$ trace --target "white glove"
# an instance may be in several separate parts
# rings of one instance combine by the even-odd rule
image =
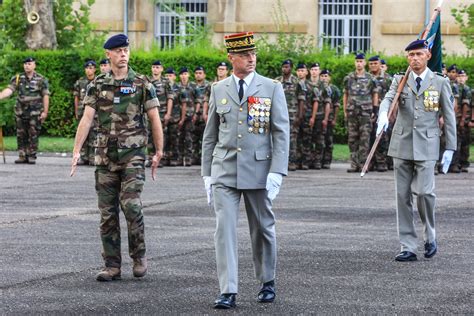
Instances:
[[[207,201],[209,206],[212,206],[213,204],[213,196],[211,184],[211,179],[213,179],[209,176],[203,176],[204,184],[207,196]]]
[[[447,173],[452,160],[452,158],[454,151],[452,150],[445,150],[443,154],[441,162],[442,167],[442,171],[445,175]]]
[[[269,173],[267,177],[266,188],[268,192],[268,197],[272,200],[276,197],[279,192],[282,181],[282,175],[278,173]]]
[[[377,129],[376,134],[377,136],[383,131],[381,130],[386,131],[388,127],[389,123],[388,119],[387,112],[383,111],[384,112],[380,112],[378,117],[377,124]]]

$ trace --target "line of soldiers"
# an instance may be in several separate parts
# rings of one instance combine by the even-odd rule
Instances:
[[[190,70],[186,67],[180,68],[178,74],[179,80],[174,69],[170,67],[165,70],[161,61],[157,60],[151,64],[151,75],[146,78],[154,85],[160,105],[159,111],[162,122],[164,137],[164,156],[160,162],[160,167],[167,166],[183,166],[199,165],[201,158],[201,147],[202,137],[207,119],[208,102],[210,94],[211,82],[207,81],[205,69],[201,66],[197,66],[194,70],[195,81],[190,81]],[[76,117],[79,121],[83,111],[82,102],[84,98],[87,85],[94,79],[95,69],[95,62],[87,61],[84,66],[86,76],[77,81],[74,89]],[[81,159],[78,164],[88,164],[93,165],[93,141],[95,137],[94,128],[91,128],[90,134],[81,151]],[[148,126],[148,138],[146,167],[150,167],[152,162],[151,158],[155,153],[150,126]],[[222,80],[228,76],[229,70],[226,62],[220,62],[216,68],[216,77],[214,81]]]

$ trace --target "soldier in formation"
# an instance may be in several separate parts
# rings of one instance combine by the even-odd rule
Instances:
[[[14,162],[18,164],[34,164],[36,163],[41,125],[46,119],[48,115],[49,105],[49,89],[48,80],[43,76],[35,71],[36,67],[36,61],[32,56],[25,59],[23,64],[24,72],[12,77],[8,86],[0,94],[0,100],[11,96],[14,92],[18,92],[17,101],[15,107],[15,113],[17,133],[17,142],[19,158]]]

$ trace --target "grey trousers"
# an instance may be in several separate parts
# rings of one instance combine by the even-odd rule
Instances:
[[[434,193],[435,186],[434,171],[435,161],[415,161],[393,158],[396,190],[397,210],[398,232],[401,245],[401,251],[408,251],[416,253],[417,247],[417,236],[414,222],[413,195],[416,197],[417,207],[423,226],[423,236],[424,242],[432,242],[436,240],[435,223],[435,206],[436,196]]]
[[[216,231],[214,236],[216,253],[217,271],[221,293],[238,293],[238,258],[237,227],[239,211],[239,205],[241,197],[243,194],[249,226],[252,246],[253,260],[256,277],[262,284],[275,279],[276,260],[276,249],[275,218],[272,209],[272,202],[267,195],[267,190],[263,189],[253,190],[240,190],[219,184],[212,185],[214,200],[214,207],[216,215]]]

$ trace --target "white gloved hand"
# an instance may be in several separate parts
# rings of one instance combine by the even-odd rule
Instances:
[[[445,175],[447,173],[452,160],[452,158],[454,151],[452,150],[445,150],[443,154],[441,162],[442,167],[442,171]]]
[[[213,196],[211,184],[211,179],[213,179],[209,176],[203,176],[204,184],[207,196],[207,201],[209,206],[212,206],[213,204]]]
[[[267,177],[266,188],[268,192],[268,197],[272,200],[276,197],[279,192],[282,181],[282,175],[278,173],[269,173]]]
[[[383,111],[384,112],[380,112],[378,117],[377,124],[377,129],[376,134],[377,136],[383,131],[381,130],[386,131],[388,127],[389,123],[388,119],[387,112]]]

